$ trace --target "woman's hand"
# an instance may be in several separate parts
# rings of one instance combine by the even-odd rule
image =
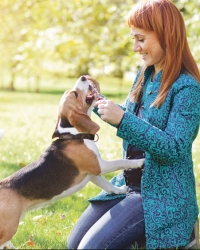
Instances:
[[[98,107],[98,112],[103,120],[110,123],[114,125],[118,125],[120,122],[124,114],[124,110],[122,109],[116,104],[112,101],[104,99],[103,99],[101,100],[100,100],[95,103],[95,107]]]

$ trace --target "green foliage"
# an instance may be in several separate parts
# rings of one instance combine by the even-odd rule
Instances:
[[[5,0],[0,2],[0,11],[1,15],[0,26],[1,31],[0,36],[0,42],[2,71],[0,82],[1,86],[8,86],[13,90],[17,81],[24,77],[35,83],[37,92],[40,88],[40,81],[44,73],[47,73],[59,76],[65,76],[76,77],[82,74],[102,75],[109,74],[116,77],[122,78],[125,71],[133,71],[140,63],[138,56],[132,52],[132,48],[129,29],[125,22],[125,17],[136,1],[132,0],[93,0],[95,1],[83,0],[78,1],[70,0],[62,0],[58,1],[54,0],[43,1],[37,0]],[[173,0],[182,13],[185,18],[190,45],[194,56],[200,65],[200,46],[198,40],[200,33],[199,22],[200,18],[199,5],[199,1]],[[9,74],[9,78],[5,78],[5,73]]]
[[[200,2],[199,0],[191,1],[184,0],[180,1],[176,0],[174,1],[176,5],[182,13],[185,20],[185,23],[187,31],[189,44],[193,55],[198,64],[198,65],[200,69],[200,45],[198,41],[199,41],[200,35],[200,24],[199,26],[200,18]]]

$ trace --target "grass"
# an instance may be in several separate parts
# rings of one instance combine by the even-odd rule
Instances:
[[[22,167],[37,159],[51,143],[51,136],[54,130],[57,117],[57,109],[61,94],[53,94],[53,88],[49,90],[48,94],[44,87],[42,94],[17,92],[8,92],[4,91],[0,92],[0,105],[1,109],[0,129],[5,129],[5,134],[0,143],[0,179],[5,177],[20,169]],[[67,237],[79,217],[83,211],[89,204],[87,199],[97,194],[101,190],[90,182],[85,188],[73,195],[65,198],[48,207],[28,212],[25,217],[20,223],[18,230],[12,241],[15,246],[19,249],[62,249],[66,248],[66,243]],[[100,125],[99,138],[97,145],[103,158],[109,160],[121,158],[121,139],[115,137],[116,129],[103,123],[99,118],[93,115],[93,119]],[[200,156],[199,152],[200,144],[200,133],[194,144],[193,151],[197,189],[198,203],[200,200],[200,194],[199,190],[200,180]],[[108,89],[104,84],[101,92],[115,93],[116,87],[112,89],[110,84]],[[117,173],[107,174],[106,178],[110,178]],[[61,84],[60,91],[62,93],[65,87]],[[75,81],[71,81],[71,85],[65,88],[70,88]],[[118,103],[121,99],[113,99]]]

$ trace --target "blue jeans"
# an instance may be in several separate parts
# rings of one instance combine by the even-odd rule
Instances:
[[[131,247],[136,245],[140,246],[145,239],[145,235],[144,214],[142,204],[142,199],[139,187],[129,186],[127,188],[127,194],[125,198],[118,199],[106,201],[98,201],[91,203],[81,216],[71,232],[68,239],[67,248],[70,249],[131,249]]]

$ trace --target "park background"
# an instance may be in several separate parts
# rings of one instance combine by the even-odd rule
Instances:
[[[0,121],[0,129],[5,129],[5,134],[0,143],[0,178],[4,178],[35,160],[41,155],[51,142],[51,136],[55,127],[58,103],[64,90],[71,88],[79,76],[83,74],[90,74],[100,81],[102,93],[116,102],[121,103],[125,99],[137,71],[141,65],[141,61],[137,54],[132,52],[132,41],[129,29],[125,23],[125,17],[136,1],[126,0],[26,0],[0,0],[0,110],[1,114]],[[101,190],[90,182],[84,189],[71,196],[59,201],[48,207],[28,213],[20,223],[18,230],[12,241],[18,249],[64,249],[66,245],[66,239],[78,218],[88,205],[88,198],[97,194]],[[192,53],[200,69],[200,0],[173,0],[175,4],[183,15],[186,24],[188,39]],[[116,137],[116,129],[107,125],[93,114],[93,119],[100,125],[99,138],[97,145],[103,158],[109,160],[121,158],[121,139]],[[200,132],[193,146],[194,169],[196,180],[198,204],[200,201]],[[105,175],[108,180],[117,172]]]

